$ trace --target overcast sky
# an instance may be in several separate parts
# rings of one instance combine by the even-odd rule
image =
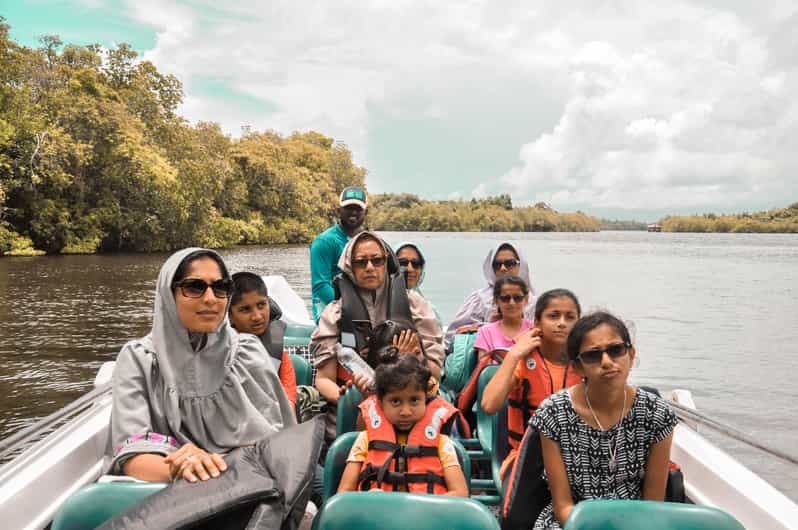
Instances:
[[[647,220],[665,213],[759,210],[798,202],[798,8],[792,0],[599,1],[372,1],[283,1],[57,0],[3,1],[1,10],[19,43],[34,45],[41,34],[54,33],[75,44],[129,42],[160,70],[180,77],[187,94],[181,111],[189,120],[214,120],[235,137],[243,125],[282,132],[315,129],[349,145],[357,162],[368,169],[367,185],[372,192],[410,192],[434,199],[511,193],[515,204],[549,201],[556,209]]]

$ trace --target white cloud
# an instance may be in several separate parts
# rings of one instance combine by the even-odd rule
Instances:
[[[498,178],[498,188],[510,190],[517,201],[530,202],[544,200],[560,207],[612,207],[661,208],[725,206],[767,201],[777,204],[796,199],[779,194],[789,190],[798,195],[793,173],[798,167],[798,158],[791,146],[798,131],[798,103],[788,96],[798,88],[796,65],[773,64],[767,36],[755,32],[739,16],[685,4],[668,4],[665,11],[632,7],[625,15],[617,12],[593,17],[589,23],[601,26],[628,22],[629,32],[608,31],[603,40],[579,42],[575,36],[582,34],[579,27],[559,29],[572,37],[558,39],[571,45],[562,49],[561,59],[569,65],[568,99],[557,125],[520,148],[520,165]],[[473,192],[483,194],[487,186],[478,186]],[[659,33],[670,37],[654,38]]]
[[[451,173],[428,177],[448,179],[451,193],[481,195],[510,190],[516,203],[546,201],[562,208],[606,206],[670,207],[674,205],[724,205],[771,197],[778,203],[786,192],[798,193],[789,176],[798,166],[790,147],[798,127],[798,103],[791,100],[797,84],[798,20],[790,1],[774,0],[765,4],[720,1],[656,3],[619,0],[615,2],[505,2],[500,6],[485,0],[361,2],[242,1],[229,6],[206,0],[189,5],[153,0],[127,0],[132,17],[157,29],[156,45],[144,57],[184,80],[187,96],[182,111],[191,120],[215,120],[234,135],[243,124],[286,132],[314,128],[349,144],[359,163],[370,165],[369,136],[376,115],[382,124],[440,125],[440,130],[456,132],[464,127],[495,129],[518,119],[512,110],[540,100],[551,107],[530,115],[528,142],[518,149],[520,160],[498,160],[493,166],[513,169],[477,184],[463,180],[456,153],[444,152],[445,136],[438,156],[451,157]],[[198,83],[209,78],[221,80],[229,88],[269,108],[262,113],[199,92]],[[485,115],[486,99],[502,100],[501,115]],[[489,153],[500,151],[486,144],[473,147]],[[424,195],[424,189],[406,189]]]

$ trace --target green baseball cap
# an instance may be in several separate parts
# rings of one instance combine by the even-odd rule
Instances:
[[[367,206],[367,197],[365,189],[359,186],[351,186],[344,189],[340,195],[339,206],[357,205],[365,209]]]

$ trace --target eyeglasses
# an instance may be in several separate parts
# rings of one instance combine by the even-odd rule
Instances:
[[[497,260],[492,262],[492,266],[494,271],[498,271],[503,265],[506,269],[510,269],[520,264],[520,261],[517,259],[507,259],[503,260]]]
[[[414,269],[418,269],[424,266],[424,262],[422,260],[418,259],[398,258],[398,262],[400,266],[405,267],[412,265]]]
[[[227,298],[231,293],[233,286],[232,280],[228,279],[221,279],[208,283],[203,280],[194,278],[189,278],[173,284],[173,288],[180,288],[183,296],[190,298],[199,298],[203,296],[208,288],[212,289],[213,293],[216,298]]]
[[[523,301],[526,295],[518,295],[520,294],[513,295],[506,294],[498,296],[499,300],[504,303],[509,303],[512,299],[515,303],[519,303]]]
[[[579,360],[584,364],[595,364],[601,362],[604,353],[606,352],[610,358],[615,359],[626,355],[631,344],[625,343],[615,343],[617,344],[612,344],[603,349],[598,348],[584,351],[578,354]]]
[[[369,258],[353,259],[352,262],[353,267],[360,268],[366,268],[369,262],[376,268],[382,267],[386,261],[386,256],[381,256],[379,257]]]

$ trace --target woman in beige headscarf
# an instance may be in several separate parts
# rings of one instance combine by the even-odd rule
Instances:
[[[338,266],[356,287],[357,294],[365,307],[372,326],[395,316],[389,314],[389,298],[391,291],[391,278],[387,272],[389,258],[393,258],[392,253],[383,240],[373,232],[365,231],[352,238],[347,244],[339,260]],[[335,438],[335,407],[341,392],[341,387],[349,378],[339,367],[335,352],[335,345],[341,341],[342,300],[338,298],[326,307],[312,336],[311,347],[317,372],[316,387],[328,402],[327,429],[327,440]],[[444,359],[441,329],[431,305],[416,292],[403,290],[406,294],[412,323],[415,328],[415,338],[407,338],[418,343],[413,352],[425,358],[433,376],[439,379]]]

